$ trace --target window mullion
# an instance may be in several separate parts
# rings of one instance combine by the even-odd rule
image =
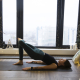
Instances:
[[[0,0],[0,49],[2,46],[3,38],[3,34],[2,31],[3,33],[2,26],[2,0]]]
[[[79,7],[78,18],[78,25],[80,24],[80,0],[79,1]],[[78,34],[79,26],[78,26],[77,26],[77,36],[80,34]],[[78,50],[79,48],[80,44],[77,44]],[[76,42],[78,39],[76,36]]]
[[[63,36],[63,23],[64,11],[64,0],[58,0],[57,5],[57,32],[56,30],[57,34],[56,39],[56,44],[57,48],[62,48],[62,44]]]
[[[17,0],[17,38],[20,37],[18,38],[23,38],[23,0]],[[17,41],[17,45],[18,47],[18,43]],[[17,40],[17,39],[16,38],[16,40]]]
[[[80,23],[80,0],[79,1],[79,7],[78,18],[78,26]]]

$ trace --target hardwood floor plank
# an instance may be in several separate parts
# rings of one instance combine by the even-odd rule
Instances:
[[[63,78],[63,80],[70,80],[70,78]]]
[[[32,78],[1,78],[0,80],[36,80],[38,79]]]

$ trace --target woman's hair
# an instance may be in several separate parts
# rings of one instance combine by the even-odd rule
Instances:
[[[71,66],[70,62],[66,59],[66,61],[64,63],[64,67],[66,68],[70,68]]]
[[[62,66],[59,66],[59,68],[63,68],[61,69],[66,68],[70,68],[71,66],[70,62],[66,59],[65,63],[64,61],[64,66],[60,65]]]

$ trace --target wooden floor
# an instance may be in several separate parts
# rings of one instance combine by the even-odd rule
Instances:
[[[0,80],[80,80],[80,67],[78,67],[78,66],[73,64],[71,59],[70,61],[72,66],[71,69],[72,67],[72,72],[64,72],[50,71],[0,71]],[[16,61],[17,63],[18,59],[0,59],[0,61],[11,61],[9,62],[13,61]],[[24,59],[24,63],[25,62],[33,59]]]

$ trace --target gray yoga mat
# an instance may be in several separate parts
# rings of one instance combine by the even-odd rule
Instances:
[[[43,66],[47,66],[43,64],[39,64],[29,63],[24,62],[23,65],[12,65],[17,62],[12,62],[4,61],[0,61],[0,71],[23,71],[22,68],[28,67],[32,67]],[[63,72],[61,71],[67,72],[71,72],[73,70],[71,68],[65,69],[57,68],[59,69],[57,69],[53,70],[55,69],[51,70],[28,70],[31,71],[60,71]]]

